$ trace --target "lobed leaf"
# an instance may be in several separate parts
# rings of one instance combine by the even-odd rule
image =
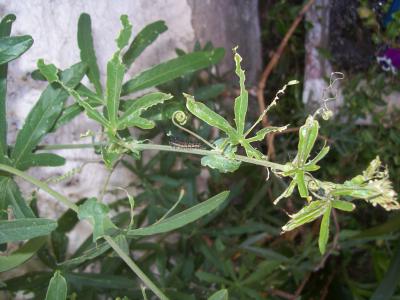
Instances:
[[[47,235],[57,227],[57,222],[53,220],[40,218],[23,218],[25,219],[8,220],[4,220],[0,221],[0,244],[4,243],[27,240],[36,237],[40,236]]]
[[[143,228],[135,229],[127,231],[127,236],[130,237],[145,236],[163,233],[171,231],[177,229],[197,220],[202,217],[209,213],[220,206],[227,198],[229,194],[229,191],[224,191],[213,197],[184,211],[174,215],[174,216],[167,218],[160,222]]]
[[[45,64],[43,59],[39,59],[37,62],[37,66],[42,75],[46,78],[47,81],[51,83],[59,80],[58,75],[58,70],[54,64]]]

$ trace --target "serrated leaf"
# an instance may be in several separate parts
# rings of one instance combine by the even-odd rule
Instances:
[[[63,300],[67,299],[67,283],[64,277],[63,277],[59,271],[56,271],[50,281],[49,284],[47,291],[45,300]]]
[[[9,205],[12,209],[12,212],[15,218],[19,219],[22,218],[36,218],[31,208],[27,204],[14,180],[10,177],[0,177],[0,210],[6,210]]]
[[[46,133],[50,132],[59,116],[63,108],[65,102],[68,97],[68,93],[61,87],[54,84],[50,84],[41,95],[39,99],[28,115],[22,128],[18,133],[15,145],[11,155],[15,167],[19,168],[22,161],[25,160],[26,156],[30,155]],[[61,81],[68,87],[73,88],[78,84],[84,75],[87,67],[83,64],[79,63],[74,65],[70,68],[62,72],[60,76]]]
[[[221,289],[223,290],[220,290],[216,292],[207,299],[209,300],[228,300],[228,291],[225,289]]]
[[[186,106],[189,111],[194,115],[211,126],[219,129],[226,133],[233,144],[238,144],[239,137],[235,129],[230,125],[228,121],[218,114],[213,111],[204,104],[200,102],[195,101],[192,95],[184,94],[186,98]]]
[[[51,83],[59,80],[58,75],[58,70],[54,64],[45,64],[43,59],[39,59],[37,62],[37,66],[42,75],[46,78],[47,81]]]
[[[11,37],[7,36],[0,37],[0,65],[7,63],[19,57],[31,47],[33,43],[32,37],[28,35],[22,36],[15,36]]]
[[[24,263],[34,256],[37,251],[46,243],[47,239],[46,237],[38,237],[30,240],[13,252],[5,256],[0,256],[0,272],[8,271],[15,268]]]
[[[209,67],[210,66],[219,62],[224,55],[224,49],[219,48],[209,51],[202,51],[190,53],[157,65],[141,73],[134,78],[124,83],[122,90],[122,95],[126,95],[134,92],[162,84],[177,78],[187,73],[192,72]]]
[[[240,64],[242,60],[241,56],[237,53],[235,53],[234,58],[236,66],[235,72],[239,78],[240,88],[240,94],[235,100],[234,108],[235,120],[237,131],[239,135],[243,135],[245,123],[245,119],[248,107],[248,93],[245,87],[245,72],[241,68]]]
[[[117,43],[118,48],[121,49],[128,45],[130,38],[132,34],[132,26],[130,23],[127,15],[121,15],[120,19],[123,27],[116,41]]]
[[[7,154],[7,121],[6,106],[7,84],[7,64],[2,64],[4,65],[0,65],[0,157]],[[5,37],[10,35],[13,21],[16,19],[15,15],[9,14],[2,19],[0,23],[0,37]]]
[[[127,51],[124,55],[122,59],[127,68],[129,68],[139,55],[151,44],[157,39],[159,35],[166,31],[168,29],[164,21],[157,21],[150,24],[143,28],[136,36],[130,45]]]
[[[213,169],[216,169],[223,173],[227,173],[236,171],[240,166],[241,162],[233,159],[230,159],[220,155],[208,155],[201,158],[201,165],[204,166],[209,167]]]
[[[255,136],[252,137],[247,139],[247,140],[249,143],[257,141],[260,141],[264,139],[266,135],[271,133],[284,131],[285,130],[287,129],[288,125],[284,126],[278,127],[267,127],[263,128],[257,132]]]
[[[23,219],[10,220],[4,220],[0,221],[0,244],[10,242],[27,240],[36,237],[40,236],[47,235],[57,227],[57,222],[53,220],[40,218],[27,218]]]
[[[329,238],[329,234],[330,218],[332,204],[329,201],[329,204],[325,212],[324,212],[320,226],[320,230],[318,242],[320,253],[323,254],[326,252],[326,246],[328,242]]]
[[[96,198],[90,198],[81,205],[79,206],[78,217],[81,220],[87,219],[93,226],[93,240],[94,242],[103,236],[112,232],[116,227],[112,222],[108,215],[109,210],[108,206],[102,203],[98,202]]]
[[[89,15],[85,13],[80,15],[78,23],[78,32],[77,34],[78,46],[80,50],[80,57],[82,62],[86,63],[88,67],[87,71],[87,75],[90,81],[94,86],[97,94],[101,96],[102,94],[102,88],[100,80],[100,73],[94,48],[93,41],[91,24],[91,20]]]
[[[352,203],[347,201],[337,200],[332,200],[331,202],[333,207],[340,210],[348,212],[350,212],[354,210],[356,206]]]
[[[116,127],[117,123],[119,107],[121,91],[122,83],[125,72],[125,67],[122,63],[118,52],[114,54],[112,59],[108,62],[107,67],[107,81],[106,100],[108,116],[109,120],[110,120],[111,126]]]
[[[21,161],[20,166],[20,170],[26,170],[31,167],[46,166],[61,166],[65,164],[65,159],[62,157],[56,154],[50,153],[39,153],[37,154],[32,154],[28,155]]]
[[[329,205],[329,201],[317,200],[311,202],[307,205],[302,208],[299,212],[290,216],[291,220],[287,224],[282,227],[282,232],[290,231],[302,225],[313,221],[325,213]]]
[[[224,191],[213,197],[184,211],[174,215],[174,216],[167,218],[160,222],[146,227],[127,231],[127,237],[145,236],[163,233],[171,231],[177,229],[197,220],[202,217],[206,215],[212,211],[220,206],[227,198],[229,194],[229,191]]]

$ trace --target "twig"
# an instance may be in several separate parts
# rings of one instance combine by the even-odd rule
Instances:
[[[285,299],[292,300],[294,299],[294,295],[284,291],[277,289],[271,289],[270,291],[269,289],[269,294],[276,296],[278,296]]]
[[[309,0],[304,6],[297,16],[293,22],[291,26],[285,35],[278,48],[270,60],[268,64],[264,70],[261,76],[258,86],[257,93],[257,97],[259,108],[260,114],[266,109],[265,103],[264,92],[267,81],[273,69],[274,69],[278,62],[290,38],[300,23],[306,12],[308,11],[315,0]],[[269,159],[274,159],[275,153],[273,142],[273,134],[269,134],[271,135],[267,135],[266,143],[268,148],[268,155]],[[268,127],[269,125],[268,119],[266,115],[265,115],[262,120],[263,127]]]
[[[293,300],[296,300],[301,294],[304,288],[309,280],[311,276],[311,272],[309,272],[303,279],[303,280],[296,290],[295,294],[294,295]]]
[[[330,286],[336,274],[336,270],[334,270],[330,275],[328,279],[321,292],[321,295],[320,300],[325,300],[328,295],[329,289]]]

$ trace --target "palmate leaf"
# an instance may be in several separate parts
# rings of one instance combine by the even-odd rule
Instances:
[[[15,167],[19,168],[27,156],[31,155],[33,150],[34,150],[45,134],[51,131],[63,108],[65,102],[68,97],[68,93],[60,86],[56,83],[54,83],[49,85],[41,95],[38,101],[28,115],[22,128],[18,133],[15,145],[11,155]],[[79,63],[60,73],[60,80],[68,87],[73,88],[80,82],[86,71],[86,65]]]

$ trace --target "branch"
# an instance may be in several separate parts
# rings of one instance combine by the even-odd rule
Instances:
[[[267,80],[278,62],[289,40],[293,34],[303,18],[306,12],[308,11],[315,0],[309,0],[304,6],[297,16],[293,22],[291,26],[285,35],[278,48],[270,60],[268,64],[264,70],[261,76],[258,86],[257,93],[257,97],[259,108],[261,114],[266,108],[265,103],[264,92]],[[269,134],[271,135],[267,135],[266,142],[268,149],[268,156],[270,159],[274,159],[275,153],[273,142],[273,134]],[[267,127],[271,124],[269,124],[267,116],[265,115],[262,120],[263,127]]]

